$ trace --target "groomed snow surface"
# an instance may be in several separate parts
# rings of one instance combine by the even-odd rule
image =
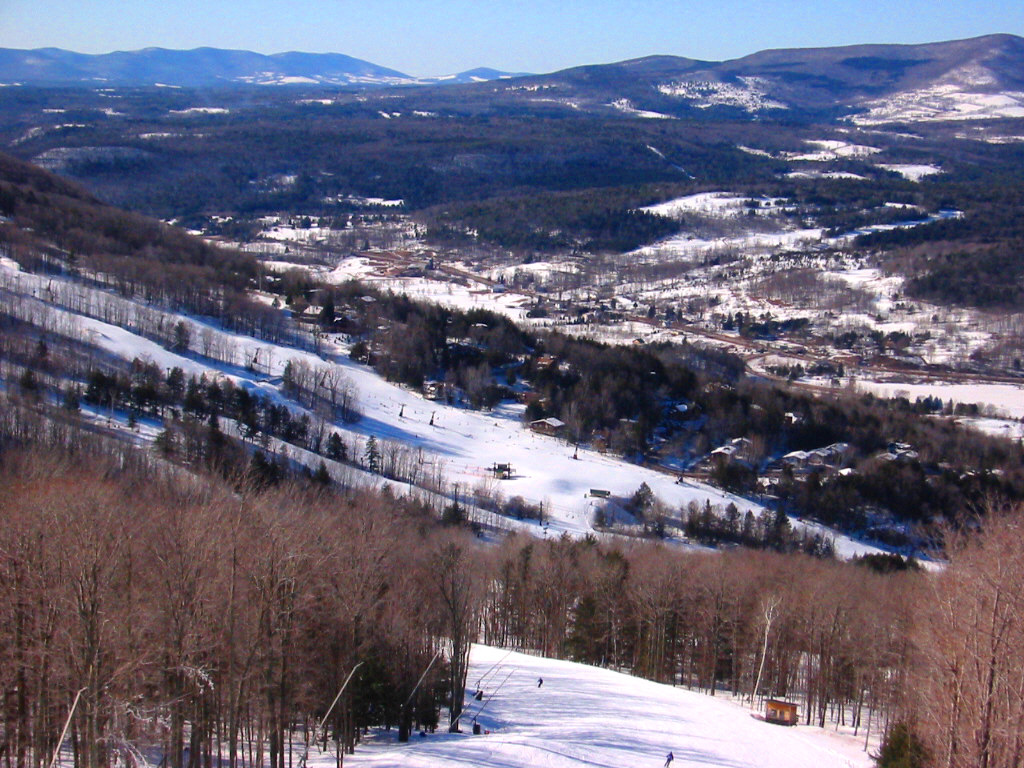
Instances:
[[[397,744],[395,732],[376,734],[345,758],[346,765],[413,768],[445,768],[467,766],[478,768],[579,768],[662,768],[669,751],[675,756],[672,768],[721,766],[725,768],[866,768],[874,763],[863,749],[863,739],[809,726],[781,727],[755,719],[751,710],[729,700],[647,681],[612,671],[478,645],[472,651],[465,713],[462,723],[463,734],[439,733],[413,737],[408,744]],[[334,768],[334,755],[312,753],[309,768]],[[479,703],[470,695],[478,683],[485,696]],[[484,733],[472,736],[474,715]]]

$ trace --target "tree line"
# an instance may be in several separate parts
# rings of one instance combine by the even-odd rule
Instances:
[[[41,766],[50,762],[65,717],[78,698],[68,736],[74,764],[91,768],[136,762],[137,749],[156,748],[169,765],[196,768],[221,760],[233,766],[269,765],[281,768],[299,740],[315,738],[314,729],[355,664],[363,665],[320,735],[336,748],[338,765],[366,727],[434,728],[444,708],[457,726],[474,607],[466,604],[476,550],[458,531],[440,528],[413,505],[371,494],[341,498],[305,485],[256,494],[238,486],[180,474],[150,461],[145,474],[118,466],[111,460],[48,459],[41,450],[9,448],[2,453],[3,560],[0,575],[3,604],[2,704],[4,728],[0,734],[0,759],[8,766]],[[414,697],[414,685],[436,655],[442,657]]]
[[[179,768],[200,768],[219,758],[236,766],[283,765],[313,737],[333,743],[339,764],[367,727],[395,728],[405,737],[414,729],[458,725],[470,646],[476,641],[634,672],[654,680],[757,702],[769,696],[799,701],[803,723],[848,726],[868,742],[882,732],[902,733],[937,766],[1015,766],[1022,747],[1018,723],[1024,708],[1024,605],[1019,596],[1023,563],[1019,511],[997,511],[947,534],[951,566],[934,574],[871,558],[847,564],[790,554],[734,550],[707,556],[654,543],[512,537],[484,546],[413,501],[371,492],[337,492],[302,481],[269,487],[201,472],[185,472],[155,455],[42,418],[37,411],[7,400],[0,423],[0,637],[1,762],[10,766],[42,766],[52,756],[62,724],[74,704],[68,741],[75,765],[96,768],[133,760],[134,749],[152,748]],[[314,728],[355,665],[362,665],[321,732]]]

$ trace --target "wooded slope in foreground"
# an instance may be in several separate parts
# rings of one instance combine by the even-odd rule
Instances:
[[[251,491],[244,480],[192,474],[115,443],[68,432],[11,399],[4,402],[0,464],[0,684],[3,690],[1,759],[5,765],[40,766],[48,762],[76,692],[82,694],[69,732],[76,768],[109,766],[143,751],[164,757],[171,766],[197,768],[221,754],[230,765],[283,767],[291,728],[322,716],[353,665],[364,664],[330,719],[328,729],[341,748],[354,749],[365,726],[431,727],[448,711],[455,724],[464,698],[467,651],[474,640],[630,670],[639,675],[707,691],[796,698],[807,723],[841,722],[863,730],[905,721],[927,746],[935,766],[1019,765],[1024,737],[1018,725],[1024,715],[1024,564],[1020,521],[993,513],[983,529],[949,544],[953,562],[943,573],[878,574],[868,567],[765,553],[693,554],[656,545],[512,539],[484,545],[459,529],[445,528],[414,504],[380,494],[337,495],[309,484]],[[417,679],[437,652],[442,657],[410,700]]]

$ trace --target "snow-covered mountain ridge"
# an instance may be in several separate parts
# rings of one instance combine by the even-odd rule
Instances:
[[[82,54],[54,48],[32,50],[0,49],[0,82],[23,85],[108,87],[163,86],[198,88],[232,85],[254,85],[269,86],[294,85],[347,87],[352,86],[373,87],[470,83],[512,76],[486,67],[446,76],[419,78],[363,60],[337,53],[290,52],[267,55],[246,51],[200,48],[188,50],[153,48],[96,55]]]
[[[769,116],[782,110],[828,119],[850,118],[867,123],[1021,116],[1024,83],[1024,39],[1010,35],[992,35],[970,39],[919,45],[867,45],[826,48],[770,50],[726,62],[705,62],[673,56],[655,56],[607,65],[580,67],[531,79],[563,98],[571,98],[575,104],[597,106],[628,98],[638,112],[650,111],[683,117],[695,110],[719,109],[730,115]]]

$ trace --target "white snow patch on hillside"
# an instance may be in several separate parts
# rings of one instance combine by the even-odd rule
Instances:
[[[765,93],[765,80],[755,77],[740,77],[737,83],[725,83],[713,81],[677,81],[658,85],[657,90],[664,95],[683,99],[691,102],[693,106],[703,109],[719,106],[730,106],[740,108],[749,112],[788,109],[786,104],[772,99]]]
[[[811,726],[779,727],[754,718],[751,710],[732,701],[637,678],[614,671],[477,645],[471,651],[468,685],[482,688],[484,699],[477,703],[468,691],[461,734],[433,734],[398,745],[393,731],[380,733],[345,758],[348,765],[378,768],[527,768],[661,768],[669,751],[676,757],[671,768],[694,768],[756,766],[760,768],[867,768],[874,764],[858,738]],[[331,768],[335,756],[323,754],[311,759],[310,768]],[[471,735],[474,716],[484,733]]]
[[[674,119],[669,115],[652,111],[636,109],[629,99],[622,98],[614,101],[608,105],[621,112],[638,117],[654,119]]]
[[[926,88],[899,93],[887,98],[868,102],[868,112],[852,117],[853,122],[860,125],[869,125],[893,122],[923,122],[957,120],[974,120],[1024,117],[1024,92],[982,92],[974,91],[957,82],[936,83]]]
[[[956,138],[975,138],[986,143],[995,144],[1012,144],[1024,142],[1024,136],[1018,135],[987,135],[974,137],[970,137],[959,134]]]
[[[830,172],[812,171],[794,171],[786,174],[786,178],[803,179],[816,179],[820,178],[829,179],[844,179],[863,180],[867,178],[857,173],[837,171]]]
[[[688,213],[697,213],[717,217],[735,217],[743,215],[750,211],[766,213],[785,202],[782,198],[754,198],[739,196],[725,192],[705,192],[686,196],[661,203],[641,208],[641,211],[669,218],[678,218]]]
[[[927,164],[878,164],[880,168],[897,173],[912,181],[918,181],[927,176],[944,172],[938,166]]]
[[[44,134],[46,129],[39,126],[31,127],[21,135],[10,142],[12,146],[16,146],[20,144],[24,143]]]
[[[988,68],[976,61],[972,61],[947,73],[942,79],[943,82],[975,87],[990,87],[998,84],[998,80]]]
[[[752,155],[770,158],[774,156],[769,152],[765,150],[741,145],[737,145],[737,149]]]
[[[304,76],[279,76],[279,77],[260,80],[258,84],[265,85],[277,85],[300,84],[315,84],[319,82],[317,79]]]
[[[720,254],[739,253],[754,255],[807,247],[821,242],[824,233],[821,227],[778,232],[746,234],[732,237],[700,238],[686,233],[670,237],[649,246],[645,246],[631,253],[636,255],[653,258],[704,257]]]
[[[816,148],[815,152],[801,153],[786,153],[787,159],[795,161],[828,162],[840,159],[861,158],[881,152],[880,148],[856,144],[840,140],[808,140],[804,143]]]
[[[176,110],[170,110],[170,114],[187,116],[191,115],[212,114],[227,114],[230,110],[219,107],[191,107],[186,109]]]

